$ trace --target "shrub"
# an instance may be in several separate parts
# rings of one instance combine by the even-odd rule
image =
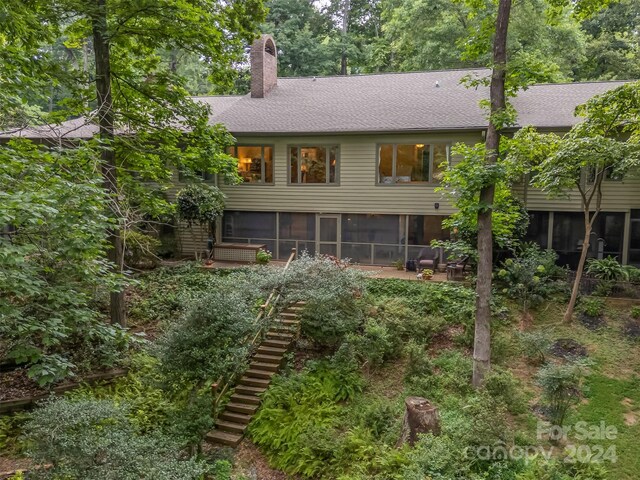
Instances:
[[[257,263],[262,264],[267,264],[271,261],[272,257],[272,253],[268,251],[263,249],[261,249],[256,252],[256,259]]]
[[[141,267],[156,266],[159,261],[157,253],[161,245],[161,241],[152,236],[133,230],[126,230],[123,237],[125,248],[124,252],[126,265],[130,267]]]
[[[635,319],[640,319],[640,306],[635,306],[631,308],[631,317]]]
[[[537,382],[542,387],[543,399],[549,418],[554,425],[562,426],[569,408],[574,404],[578,402],[581,394],[581,386],[583,375],[583,369],[584,365],[576,362],[564,364],[555,364],[551,363],[546,365],[540,369],[537,375]]]
[[[341,408],[338,403],[352,398],[363,389],[362,380],[357,372],[340,368],[335,364],[321,362],[310,364],[303,372],[287,377],[275,377],[271,387],[264,393],[262,406],[249,426],[249,432],[254,442],[263,449],[275,467],[291,474],[299,474],[309,477],[325,474],[335,468],[335,459],[333,454],[338,444],[337,434],[332,430],[338,424]]]
[[[628,273],[620,263],[613,257],[607,256],[606,258],[600,259],[588,259],[586,270],[586,273],[598,279],[606,281],[613,281],[628,280]]]
[[[265,273],[263,267],[254,281],[260,284],[265,291],[275,288],[281,295],[284,303],[293,303],[301,300],[307,302],[301,316],[301,329],[303,334],[320,345],[336,348],[343,340],[347,334],[358,330],[365,320],[358,299],[365,290],[365,274],[359,270],[348,268],[326,257],[311,257],[304,252],[298,259],[292,262],[287,270],[275,269]]]
[[[522,393],[522,386],[518,380],[514,377],[512,373],[506,370],[494,367],[488,376],[485,378],[484,387],[494,404],[503,405],[510,413],[517,414],[523,413],[526,409],[526,401]]]
[[[106,400],[89,400],[71,401],[67,399],[57,399],[34,411],[31,418],[24,429],[30,446],[27,454],[38,465],[51,464],[49,469],[37,469],[29,473],[30,478],[81,478],[85,480],[101,480],[105,478],[129,478],[162,480],[197,479],[206,471],[203,464],[193,459],[184,459],[178,447],[166,437],[157,432],[142,435],[130,420],[131,411],[128,405]]]
[[[470,358],[459,352],[452,350],[445,350],[438,356],[430,360],[424,359],[419,361],[421,369],[409,367],[405,379],[405,383],[408,394],[426,397],[437,402],[453,394],[461,396],[471,393],[470,381],[472,372],[472,363]],[[414,354],[418,354],[418,350],[414,349]],[[423,350],[423,356],[428,355]]]
[[[217,285],[202,298],[193,302],[182,318],[178,321],[158,340],[157,351],[161,364],[161,369],[175,385],[199,388],[207,381],[215,381],[219,376],[228,379],[247,361],[250,336],[255,333],[258,327],[254,322],[256,314],[254,307],[260,294],[259,290],[243,284],[241,274],[223,278],[218,278]]]
[[[537,306],[545,299],[559,290],[559,285],[555,279],[560,276],[561,270],[556,266],[557,254],[551,250],[544,250],[534,244],[524,244],[515,257],[504,261],[501,268],[497,273],[497,280],[503,287],[503,293],[512,298],[518,300],[522,308],[525,312],[531,307]]]
[[[538,331],[536,332],[523,332],[519,334],[520,345],[523,353],[528,362],[533,365],[542,365],[546,360],[546,356],[551,345],[551,339],[543,332]]]
[[[386,326],[374,319],[366,319],[362,334],[347,334],[346,341],[353,344],[355,351],[367,367],[378,368],[387,360],[396,356],[400,353],[396,345],[393,341],[394,334],[388,330]]]
[[[632,283],[636,284],[640,284],[640,268],[635,267],[630,265],[626,265],[622,267],[625,271],[629,281]]]
[[[585,314],[591,317],[600,317],[604,312],[605,304],[604,300],[600,298],[588,297],[583,297],[580,301],[580,310]]]

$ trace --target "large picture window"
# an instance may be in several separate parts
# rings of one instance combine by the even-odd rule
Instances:
[[[265,145],[238,145],[230,148],[230,154],[238,159],[238,172],[245,183],[250,183],[273,184],[273,147]]]
[[[385,184],[435,183],[440,182],[449,158],[449,144],[381,144],[378,150],[378,184]]]
[[[338,182],[338,145],[332,145],[330,146],[289,146],[289,155],[290,183],[323,184],[333,184]]]

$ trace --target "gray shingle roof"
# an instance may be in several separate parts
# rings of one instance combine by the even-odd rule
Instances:
[[[251,134],[303,134],[419,131],[440,130],[477,130],[487,127],[487,120],[479,105],[480,100],[488,98],[488,87],[467,88],[459,82],[467,75],[486,77],[490,71],[482,69],[471,70],[467,69],[424,72],[307,78],[279,78],[277,87],[264,98],[253,98],[249,95],[195,97],[211,106],[211,123],[223,123],[234,135]],[[583,83],[535,85],[520,93],[513,103],[518,113],[518,124],[552,128],[568,128],[580,120],[574,116],[574,108],[594,96],[623,84],[625,82],[587,82]],[[70,138],[86,136],[95,130],[93,126],[81,126],[82,121],[74,120],[60,127],[63,131],[68,126],[76,129],[64,136]],[[39,128],[21,131],[20,136],[48,136],[52,134],[48,129]]]

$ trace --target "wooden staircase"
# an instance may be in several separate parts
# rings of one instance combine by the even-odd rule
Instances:
[[[253,416],[259,407],[261,401],[260,396],[269,386],[272,378],[282,366],[285,354],[290,348],[298,333],[300,324],[299,314],[303,307],[303,301],[285,309],[267,332],[264,339],[253,355],[248,369],[240,379],[228,403],[216,422],[215,428],[206,435],[205,440],[210,443],[236,447],[242,439],[246,429]]]

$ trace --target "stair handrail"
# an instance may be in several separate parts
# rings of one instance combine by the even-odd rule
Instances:
[[[270,293],[265,303],[260,306],[260,311],[255,319],[254,324],[258,323],[262,320],[271,316],[275,310],[277,303],[281,297],[281,292],[275,286]],[[211,385],[213,397],[212,408],[212,413],[215,417],[216,408],[221,398],[228,390],[231,384],[238,373],[238,367],[225,383],[220,387],[222,380],[221,376],[216,383]],[[256,343],[261,336],[268,322],[264,322],[258,330],[249,344],[250,350],[252,351]],[[296,256],[297,252],[296,248],[292,248],[289,258],[282,271],[287,270]]]

